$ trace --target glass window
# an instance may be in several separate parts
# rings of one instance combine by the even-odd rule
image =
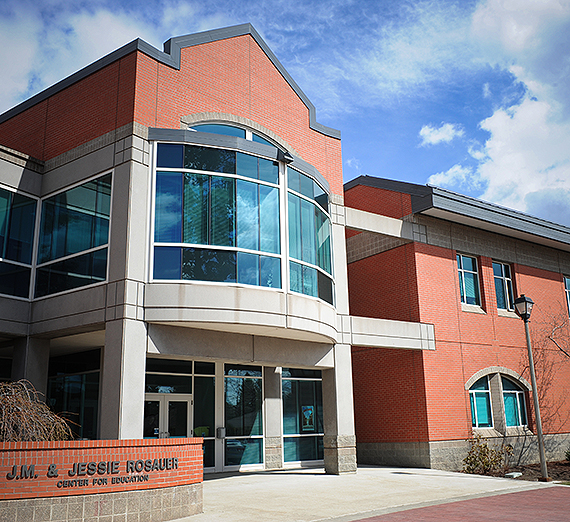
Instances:
[[[491,411],[491,405],[489,383],[488,377],[484,376],[475,383],[472,386],[469,391],[471,407],[472,421],[472,427],[492,427],[493,425]]]
[[[527,425],[526,409],[525,404],[525,393],[520,386],[505,377],[501,377],[503,389],[503,397],[505,410],[506,422],[506,426],[523,426]]]
[[[284,462],[290,462],[323,459],[323,432],[324,434],[322,407],[322,387],[321,372],[313,370],[300,370],[283,368],[282,375],[283,417],[284,449]]]
[[[183,179],[181,173],[163,172],[157,172],[156,187],[155,216],[155,241],[179,243],[182,237],[182,224],[180,218],[182,210]],[[186,189],[184,193],[186,196]]]
[[[27,264],[31,264],[36,210],[37,203],[34,199],[2,189],[0,189],[0,258]]]
[[[36,285],[35,296],[40,297],[77,288],[91,284],[101,282],[106,279],[107,254],[107,248],[77,256],[61,261],[38,267],[36,273]]]
[[[497,303],[497,307],[500,309],[509,310],[514,310],[513,286],[510,266],[506,264],[495,262],[492,263],[495,287]]]
[[[460,288],[461,302],[466,304],[477,305],[481,305],[479,290],[477,263],[475,258],[459,254],[457,254],[457,259],[459,279]]]
[[[4,294],[14,296],[25,298],[29,297],[29,289],[31,272],[31,268],[26,267],[10,263],[0,262],[0,294]]]
[[[246,131],[241,128],[229,125],[223,124],[198,124],[192,126],[191,129],[202,132],[225,135],[243,138],[244,140],[246,137]]]
[[[273,144],[264,138],[257,134],[256,133],[252,133],[252,141],[260,143],[271,146],[275,146]]]
[[[104,245],[108,242],[110,212],[111,178],[110,174],[46,199],[42,202],[42,216],[40,230],[40,243],[38,257],[38,263],[43,263],[59,258]]]
[[[203,147],[185,146],[185,167],[234,174],[236,169],[236,156],[238,174],[252,178],[251,181],[207,173],[160,171],[156,173],[154,275],[156,279],[232,282],[277,288],[281,288],[280,259],[261,255],[255,252],[280,254],[280,201],[278,188],[259,183],[260,173],[274,170],[275,175],[263,174],[266,180],[273,175],[272,181],[278,182],[278,164],[252,155]],[[160,243],[172,243],[218,247],[224,248],[189,248],[160,245]],[[173,154],[172,150],[166,149],[165,156]],[[157,144],[160,151],[167,144]]]

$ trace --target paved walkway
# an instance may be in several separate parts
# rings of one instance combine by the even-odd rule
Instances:
[[[326,475],[322,469],[290,470],[271,472],[226,474],[207,476],[204,482],[204,513],[180,520],[186,522],[265,522],[322,521],[347,522],[365,520],[369,522],[395,522],[408,521],[421,522],[498,521],[505,522],[527,520],[546,522],[568,522],[570,518],[570,487],[550,484],[454,473],[428,469],[373,467],[359,467],[358,473],[338,476]]]

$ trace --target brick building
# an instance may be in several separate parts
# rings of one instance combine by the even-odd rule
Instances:
[[[92,439],[123,439],[204,436],[204,470],[265,469],[320,463],[332,474],[356,469],[350,345],[402,348],[413,350],[433,349],[433,327],[416,321],[384,320],[349,315],[340,132],[317,123],[314,107],[254,29],[249,24],[170,39],[162,52],[138,39],[0,115],[0,379],[29,379],[57,411],[72,412],[78,437]]]
[[[533,341],[542,420],[548,459],[563,459],[570,442],[570,357],[559,349],[570,346],[569,314],[570,298],[570,229],[438,188],[364,176],[345,184],[350,311],[353,315],[433,324],[435,328],[435,351],[408,351],[360,347],[352,347],[357,447],[359,462],[460,469],[468,447],[466,440],[476,434],[515,446],[514,461],[538,461],[526,343],[523,323],[514,312],[513,299],[524,293],[535,301],[530,326]]]

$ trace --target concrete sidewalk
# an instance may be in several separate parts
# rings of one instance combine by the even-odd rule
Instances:
[[[286,470],[270,472],[226,474],[207,476],[204,482],[204,513],[179,520],[186,522],[268,522],[315,521],[328,520],[338,522],[347,522],[436,505],[449,506],[448,503],[511,493],[527,492],[553,488],[552,484],[462,474],[429,469],[374,467],[359,467],[358,473],[338,476],[325,474],[323,469]],[[570,487],[557,486],[556,502],[564,499],[565,513],[570,512]],[[449,518],[443,514],[439,519],[437,513],[432,510],[433,520],[464,520],[463,518]],[[418,520],[419,510],[410,520]],[[546,520],[539,517],[531,520]]]

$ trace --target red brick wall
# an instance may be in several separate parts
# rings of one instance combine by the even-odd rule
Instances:
[[[134,84],[136,68],[136,54],[132,53],[52,96],[48,99],[13,117],[0,125],[0,143],[41,160],[47,160],[133,121],[134,93]]]
[[[476,255],[478,260],[483,314],[464,311],[461,307],[455,250],[415,242],[348,265],[351,314],[392,319],[411,320],[435,325],[436,351],[415,352],[353,348],[353,365],[357,438],[358,442],[384,442],[422,440],[459,440],[471,437],[471,417],[469,397],[464,385],[476,372],[494,365],[513,370],[530,382],[526,344],[523,322],[517,317],[498,315],[491,258]],[[554,338],[570,352],[570,330],[562,274],[514,264],[515,294],[525,293],[536,302],[530,323],[543,423],[546,433],[570,433],[570,358],[564,355],[548,337],[558,324]],[[346,191],[345,200],[346,205],[392,217],[406,214],[407,196],[370,187],[358,186]],[[532,399],[530,395],[527,404],[533,426]],[[420,415],[419,425],[411,424],[412,415]],[[414,413],[410,414],[410,404],[416,404]],[[424,439],[418,439],[418,433],[423,433]]]
[[[291,144],[304,160],[315,166],[329,182],[334,193],[343,194],[341,147],[340,140],[326,136],[309,128],[309,110],[250,35],[246,35],[181,49],[181,70],[173,69],[139,52],[133,53],[80,81],[0,125],[0,143],[42,160],[47,160],[133,121],[152,127],[179,129],[181,117],[200,112],[223,112],[250,119],[271,130]]]
[[[357,443],[388,442],[420,442],[428,440],[422,352],[400,350],[353,347],[352,352],[354,402],[355,408],[355,426]]]
[[[143,125],[164,128],[180,128],[180,117],[203,112],[223,112],[250,119],[271,130],[291,144],[304,160],[315,166],[329,182],[334,193],[342,194],[342,166],[340,140],[326,136],[309,128],[309,110],[275,67],[252,37],[246,35],[182,49],[180,71],[158,63],[148,56],[140,55],[138,63],[138,82],[135,113],[135,120]]]
[[[410,195],[383,189],[361,185],[358,185],[346,191],[345,192],[345,206],[374,213],[393,218],[398,219],[410,214],[412,211]]]
[[[418,295],[413,244],[407,244],[379,254],[348,264],[350,314],[358,316],[371,317],[407,321],[419,321]]]
[[[0,500],[13,499],[80,495],[178,486],[203,482],[202,438],[188,438],[183,439],[160,439],[42,442],[5,442],[0,445]],[[79,469],[79,474],[73,474],[74,464],[86,464]],[[132,477],[138,477],[132,482],[124,482]],[[27,476],[33,464],[33,475]],[[90,469],[87,463],[95,463]],[[152,469],[161,466],[166,469]],[[117,462],[114,466],[107,463]]]

